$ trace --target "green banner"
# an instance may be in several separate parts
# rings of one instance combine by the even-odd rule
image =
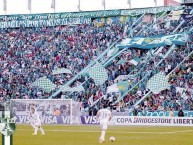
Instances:
[[[178,10],[184,8],[181,6],[171,6],[167,7],[149,8],[142,9],[124,10],[113,10],[101,11],[81,12],[68,12],[62,13],[38,14],[10,15],[1,15],[0,18],[0,28],[8,28],[19,27],[22,25],[25,27],[34,27],[49,26],[66,25],[73,24],[88,23],[86,24],[91,23],[91,18],[111,17],[122,16],[135,16],[140,15],[146,13],[159,13],[165,11]]]
[[[127,15],[134,16],[148,13],[155,14],[162,12],[165,12],[175,10],[179,10],[183,9],[183,6],[171,6],[167,7],[162,7],[154,8],[156,7],[152,8],[140,9],[127,10],[123,10],[121,11],[121,15]]]
[[[0,28],[11,28],[20,27],[22,25],[24,27],[38,27],[49,26],[66,25],[80,24],[84,23],[89,24],[91,23],[91,18],[66,18],[62,19],[46,19],[48,20],[44,19],[44,20],[39,19],[35,20],[36,19],[32,20],[21,20],[5,21],[1,21],[0,24]]]

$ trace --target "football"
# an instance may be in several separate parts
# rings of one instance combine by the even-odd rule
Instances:
[[[111,142],[114,142],[115,141],[115,137],[111,136],[110,139]]]

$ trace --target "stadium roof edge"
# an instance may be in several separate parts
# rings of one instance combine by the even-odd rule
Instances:
[[[175,7],[182,7],[182,8],[186,6],[183,5],[178,5],[174,6],[166,6],[152,7],[138,8],[124,9],[119,9],[105,10],[99,10],[89,11],[85,11],[71,12],[64,12],[50,13],[40,13],[26,14],[0,14],[0,16],[8,16],[12,15],[10,16],[19,15],[33,15],[42,14],[46,15],[50,14],[54,14],[69,13],[79,13],[86,12],[84,13],[89,12],[96,12],[111,11],[116,11],[121,10],[119,11],[126,10],[132,10],[130,11],[135,10],[149,9],[154,8],[160,8]]]

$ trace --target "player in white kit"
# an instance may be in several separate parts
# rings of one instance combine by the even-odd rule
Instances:
[[[30,114],[30,121],[29,119],[30,123],[30,124],[33,128],[35,131],[35,121],[32,116],[32,111]]]
[[[32,118],[34,125],[33,123],[34,129],[34,133],[31,135],[37,135],[38,128],[39,130],[40,128],[40,130],[43,136],[44,134],[45,136],[45,133],[42,127],[41,126],[41,120],[39,115],[36,111],[35,113],[35,109],[33,108],[31,108],[32,111],[31,116],[31,120]]]
[[[99,139],[99,143],[103,143],[105,140],[105,134],[108,126],[108,122],[111,120],[112,114],[111,116],[111,111],[106,108],[108,106],[104,105],[102,110],[101,108],[97,113],[97,123],[99,119],[100,123],[100,126],[102,130],[101,135]]]

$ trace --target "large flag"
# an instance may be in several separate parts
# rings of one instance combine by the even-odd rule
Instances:
[[[51,8],[55,9],[55,0],[52,0],[51,7]]]
[[[53,74],[56,75],[57,74],[61,74],[65,73],[68,74],[72,74],[72,73],[69,69],[63,68],[60,68],[53,70]]]
[[[4,0],[3,3],[3,10],[6,11],[7,11],[7,0]]]
[[[31,85],[36,86],[43,89],[45,92],[50,93],[53,89],[57,88],[55,87],[57,86],[46,77],[45,76],[41,78],[40,78],[33,83],[33,84]]]
[[[154,94],[158,94],[159,92],[163,90],[171,88],[170,87],[170,86],[168,82],[168,78],[162,73],[164,72],[160,72],[156,74],[151,78],[149,80],[147,83],[147,88],[151,90]]]
[[[94,80],[96,85],[101,85],[108,79],[108,75],[106,70],[101,64],[97,62],[88,72],[90,77]]]
[[[165,46],[169,44],[169,42],[176,45],[185,45],[187,41],[184,36],[188,34],[184,33],[176,33],[178,34],[174,34],[159,36],[155,36],[145,37],[143,36],[139,37],[129,38],[123,39],[123,41],[121,43],[117,44],[117,47],[120,48],[131,47],[143,49],[152,49],[158,47]]]
[[[130,81],[121,81],[123,82],[116,83],[112,85],[107,88],[107,93],[118,92],[124,92],[128,90],[128,87],[130,83]]]
[[[28,10],[31,10],[31,0],[28,0]]]

